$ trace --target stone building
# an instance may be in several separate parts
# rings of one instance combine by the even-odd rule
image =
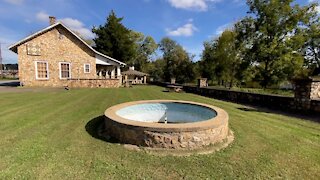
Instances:
[[[71,87],[118,87],[122,84],[121,69],[119,69],[127,64],[122,62],[101,53],[95,50],[70,29],[60,22],[56,22],[54,17],[50,17],[50,26],[29,36],[22,40],[10,46],[9,49],[18,54],[19,74],[20,83],[25,86],[58,87],[68,86]]]

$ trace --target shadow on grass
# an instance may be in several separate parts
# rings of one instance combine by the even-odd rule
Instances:
[[[20,82],[17,80],[7,80],[3,82],[0,82],[0,86],[7,87],[16,87],[20,86]]]
[[[251,106],[247,107],[242,107],[236,108],[242,111],[249,112],[254,112],[267,113],[271,113],[276,114],[283,115],[291,117],[298,118],[306,120],[315,122],[320,123],[320,119],[319,114],[307,112],[306,113],[302,113],[291,111],[293,112],[287,111],[275,110],[267,108],[265,108],[257,106]]]
[[[251,108],[247,107],[239,107],[241,108],[237,108],[237,109],[248,112],[259,112],[270,113],[267,111],[263,111],[256,108],[253,108],[249,107]]]
[[[115,143],[119,144],[119,141],[116,139],[108,135],[108,130],[104,128],[105,119],[103,115],[94,118],[89,121],[85,126],[86,131],[94,138],[111,143]]]

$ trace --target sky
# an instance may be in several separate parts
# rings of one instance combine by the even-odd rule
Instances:
[[[17,55],[7,49],[10,45],[48,26],[49,24],[48,16],[55,16],[60,21],[72,29],[78,32],[87,38],[93,38],[94,34],[91,31],[92,27],[104,24],[110,11],[114,10],[117,16],[124,18],[122,22],[127,28],[153,37],[158,42],[164,37],[169,37],[175,40],[184,47],[185,50],[191,54],[195,55],[194,61],[199,60],[203,47],[203,42],[219,36],[225,29],[230,27],[234,23],[247,15],[248,8],[245,0],[0,0],[0,40],[2,52],[3,63],[17,63]],[[295,2],[301,5],[305,5],[311,2],[319,2],[320,0],[296,0]]]

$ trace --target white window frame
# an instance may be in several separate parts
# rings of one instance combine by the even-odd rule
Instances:
[[[69,62],[59,62],[59,78],[62,79],[71,79],[71,63]],[[61,64],[69,64],[69,77],[67,78],[62,77],[61,68]]]
[[[48,80],[49,78],[49,65],[47,61],[35,61],[35,72],[36,80]],[[38,75],[38,65],[37,67],[38,62],[42,63],[46,63],[47,77],[48,78],[39,78]]]
[[[84,73],[90,73],[91,71],[91,65],[89,63],[85,63],[84,66]],[[89,65],[89,72],[86,72],[86,65]]]

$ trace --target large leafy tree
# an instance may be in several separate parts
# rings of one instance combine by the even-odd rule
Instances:
[[[169,38],[163,38],[160,43],[159,46],[161,51],[163,52],[164,68],[163,73],[164,71],[164,80],[169,81],[171,77],[172,78],[176,78],[177,82],[182,83],[189,82],[193,80],[194,80],[195,76],[193,64],[192,59],[189,55],[183,48],[181,45],[180,45],[175,41]]]
[[[164,76],[165,62],[161,57],[160,59],[156,59],[156,60],[149,63],[148,64],[148,69],[147,71],[150,76],[154,78],[154,80],[159,81],[164,81]]]
[[[134,65],[137,70],[145,72],[149,71],[151,59],[152,59],[152,55],[154,55],[156,50],[157,50],[158,46],[157,44],[151,36],[146,36],[139,32],[132,31],[131,33],[131,37],[135,43],[135,53],[132,59],[129,63],[130,65]]]
[[[311,4],[310,13],[310,20],[305,29],[305,34],[307,38],[305,45],[304,52],[303,50],[305,57],[305,64],[308,68],[310,70],[310,74],[313,75],[319,75],[320,73],[320,17],[317,11],[316,10],[316,6],[317,8],[319,4],[315,3]]]
[[[290,79],[301,70],[303,62],[302,56],[299,52],[303,46],[305,38],[299,29],[302,25],[307,23],[308,19],[306,15],[311,7],[301,7],[297,5],[291,6],[293,0],[247,0],[247,3],[250,9],[249,13],[253,15],[252,17],[248,17],[242,21],[248,23],[243,31],[246,38],[251,38],[250,43],[245,46],[249,49],[246,52],[255,67],[257,71],[256,77],[260,80],[260,84],[264,87],[266,87],[286,79]]]
[[[216,39],[210,40],[212,41],[205,42],[204,47],[204,51],[203,51],[201,64],[202,74],[204,77],[208,77],[209,79],[218,81],[219,84],[224,85],[228,83],[231,88],[235,82],[240,82],[244,77],[244,72],[248,66],[243,60],[243,56],[241,54],[241,48],[244,44],[239,43],[237,39],[237,32],[234,30],[225,30],[221,35],[221,36]]]
[[[201,76],[204,77],[208,78],[210,80],[219,80],[217,69],[218,60],[215,55],[216,47],[217,42],[214,40],[212,40],[204,42],[204,51],[203,49],[201,61],[199,67],[200,65]]]
[[[98,27],[93,27],[92,31],[96,36],[97,37],[93,39],[95,44],[95,49],[107,55],[124,62],[130,62],[134,56],[135,54],[135,45],[133,40],[131,37],[131,30],[130,30],[124,26],[121,22],[124,18],[118,18],[113,10],[111,12],[107,18],[107,20],[105,24]]]

